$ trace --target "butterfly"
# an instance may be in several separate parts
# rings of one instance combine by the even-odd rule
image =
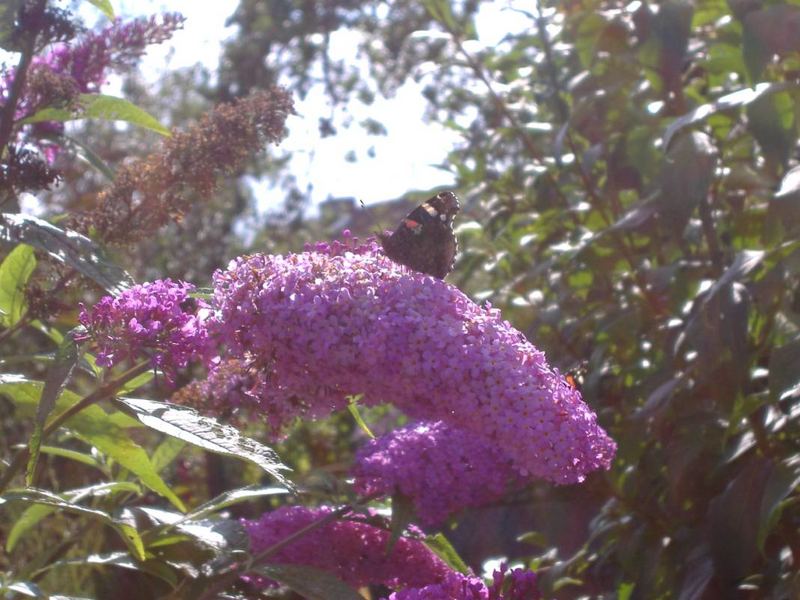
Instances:
[[[453,269],[457,248],[457,242],[453,229],[453,221],[460,208],[459,200],[453,192],[439,192],[410,212],[391,234],[379,233],[378,237],[387,256],[395,262],[417,271],[442,279]]]
[[[575,391],[582,392],[589,369],[588,361],[581,361],[566,372],[563,376],[568,387]]]

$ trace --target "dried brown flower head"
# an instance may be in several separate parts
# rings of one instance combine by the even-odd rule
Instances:
[[[293,100],[283,88],[274,88],[258,91],[238,101],[218,106],[185,131],[176,131],[164,142],[161,150],[143,159],[124,165],[118,172],[113,185],[99,194],[97,209],[83,215],[73,224],[78,230],[91,231],[104,242],[131,243],[148,235],[171,219],[178,220],[197,197],[207,197],[214,192],[221,177],[236,173],[254,153],[270,142],[278,143],[286,135],[285,120],[293,111]]]
[[[49,66],[43,64],[33,65],[28,74],[26,96],[24,109],[28,117],[37,111],[46,108],[63,108],[71,110],[79,108],[76,101],[80,90],[77,83],[71,76],[58,73],[52,70]]]

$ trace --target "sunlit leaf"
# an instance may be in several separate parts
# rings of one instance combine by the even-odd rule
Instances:
[[[211,418],[203,416],[193,409],[188,407],[143,399],[119,398],[114,401],[127,409],[146,426],[178,438],[188,443],[215,453],[247,460],[254,463],[274,477],[277,481],[288,488],[293,489],[292,485],[279,471],[290,469],[281,462],[272,449],[240,434],[234,427],[222,424]]]
[[[668,148],[674,135],[683,128],[698,123],[719,112],[746,106],[764,96],[799,87],[795,84],[784,82],[762,82],[751,88],[746,88],[722,96],[710,103],[699,106],[688,113],[674,120],[665,130],[663,136],[663,146]]]
[[[28,215],[3,213],[0,217],[0,239],[10,242],[23,242],[44,251],[57,261],[72,267],[91,279],[112,294],[117,295],[132,285],[134,281],[123,269],[107,260],[98,246],[84,236],[72,231],[60,229],[44,220]]]
[[[137,476],[151,490],[163,496],[181,510],[185,511],[184,504],[158,474],[144,449],[130,438],[126,430],[115,422],[114,415],[110,415],[97,405],[90,405],[69,418],[63,425],[86,443],[95,447]],[[32,414],[36,409],[43,386],[42,382],[29,380],[21,376],[6,374],[0,376],[0,392],[10,398],[22,414]],[[63,390],[56,402],[56,409],[59,413],[78,402],[81,397],[69,390]]]
[[[57,108],[46,108],[23,120],[23,124],[51,121],[64,122],[83,119],[96,119],[114,121],[123,121],[155,132],[165,136],[171,136],[169,129],[160,124],[157,119],[142,109],[125,99],[101,94],[80,94],[77,100],[79,107],[77,111]]]
[[[44,518],[58,509],[50,504],[33,504],[17,518],[8,534],[6,545],[6,552],[12,552],[18,541],[31,529]],[[73,503],[79,503],[89,498],[105,496],[117,492],[133,492],[140,495],[141,491],[139,485],[129,482],[111,482],[99,484],[76,490],[70,490],[59,495],[67,501]]]
[[[185,519],[198,519],[220,511],[230,506],[243,502],[270,496],[290,494],[290,491],[286,488],[274,486],[265,487],[259,486],[248,486],[248,487],[227,491],[223,493],[211,500],[199,506],[186,515]]]
[[[80,567],[93,566],[102,567],[109,566],[144,572],[159,578],[174,587],[178,584],[178,577],[175,571],[161,560],[151,559],[142,561],[133,559],[130,554],[123,552],[109,552],[107,553],[92,554],[84,557],[56,561],[49,564],[43,572],[62,567]]]
[[[98,509],[85,507],[65,500],[53,493],[43,490],[29,488],[24,490],[12,490],[0,495],[0,505],[10,502],[20,502],[28,504],[39,504],[84,516],[97,520],[110,527],[122,538],[129,550],[133,555],[142,560],[144,559],[144,547],[141,538],[135,528],[128,524],[114,519],[107,513]]]
[[[0,323],[5,327],[10,327],[16,324],[25,312],[27,307],[25,295],[25,287],[36,266],[36,260],[32,246],[21,244],[13,249],[3,260],[0,264]]]
[[[441,533],[437,533],[426,537],[424,541],[425,545],[440,558],[453,569],[461,573],[466,574],[470,572],[468,565],[464,561],[446,537]]]
[[[114,10],[110,0],[86,0],[91,4],[98,8],[106,17],[113,20],[115,16]]]

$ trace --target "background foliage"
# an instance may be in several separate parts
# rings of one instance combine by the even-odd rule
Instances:
[[[566,1],[541,3],[517,14],[530,26],[490,48],[474,41],[480,2],[310,2],[243,0],[230,20],[240,28],[226,46],[215,84],[204,74],[164,80],[164,90],[186,99],[184,118],[204,104],[227,100],[280,80],[300,96],[321,82],[340,112],[320,125],[320,135],[332,135],[351,102],[390,93],[433,62],[436,71],[425,79],[429,118],[456,130],[462,139],[441,162],[455,173],[465,205],[458,228],[461,253],[450,281],[475,298],[490,301],[562,369],[584,368],[583,396],[620,447],[614,468],[575,487],[537,486],[504,505],[468,514],[446,534],[471,566],[498,554],[520,559],[539,570],[546,597],[693,598],[791,598],[800,596],[799,418],[800,412],[800,172],[797,149],[800,3],[763,0],[633,2]],[[186,276],[200,282],[239,250],[232,226],[248,209],[247,192],[232,181],[213,204],[201,207],[161,240],[161,255],[143,247],[124,265],[136,274]],[[329,490],[350,454],[353,427],[347,415],[323,423],[301,425],[278,451],[303,479]],[[259,477],[255,473],[190,454],[169,482],[187,505]],[[303,240],[328,234],[321,223],[303,218],[303,196],[289,181],[285,215],[276,215],[257,244],[276,250],[300,250]],[[102,502],[119,507],[138,490],[109,465],[99,442],[88,439],[100,451],[82,455],[114,486]],[[330,35],[346,29],[359,38],[368,70],[328,57]],[[0,561],[0,568],[18,566],[44,549],[59,525],[27,534],[19,549]],[[12,441],[25,441],[29,426],[19,398],[3,419],[6,457]],[[170,250],[201,231],[215,237],[208,256],[184,263]],[[103,596],[110,574],[104,569],[96,579],[47,575],[48,590],[67,584]],[[88,483],[73,461],[63,471],[54,450],[49,472],[53,490]],[[82,556],[103,543],[67,522],[70,551]],[[77,205],[81,183],[72,182],[52,199],[67,210]],[[25,268],[26,256],[7,254],[0,279]],[[53,344],[40,335],[27,353],[53,351]],[[140,445],[153,450],[156,439],[141,431]],[[266,165],[253,163],[248,173],[267,175]],[[152,572],[166,579],[164,565],[154,560]],[[272,162],[269,175],[280,177],[280,162]],[[134,427],[120,416],[117,429]],[[88,140],[106,134],[87,130]]]

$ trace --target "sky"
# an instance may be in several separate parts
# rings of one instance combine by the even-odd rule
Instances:
[[[426,123],[422,117],[426,103],[421,94],[422,84],[409,82],[391,99],[379,98],[369,106],[357,104],[350,107],[356,122],[369,117],[382,122],[388,131],[386,136],[367,136],[360,127],[339,128],[337,136],[320,139],[318,131],[319,118],[330,116],[330,107],[321,89],[315,89],[303,100],[296,99],[297,116],[290,117],[287,123],[289,135],[281,146],[294,154],[290,167],[302,190],[311,185],[311,197],[315,204],[331,197],[353,197],[367,204],[397,198],[407,192],[454,184],[453,174],[436,166],[458,140],[457,134],[434,123]],[[154,80],[167,68],[174,69],[200,63],[213,70],[217,67],[222,41],[235,34],[235,27],[225,28],[225,20],[236,8],[238,0],[217,0],[200,4],[191,0],[170,0],[152,1],[112,0],[118,14],[136,16],[165,11],[178,11],[187,18],[184,28],[164,47],[150,50],[142,66],[145,76]],[[506,7],[531,3],[497,0],[481,14],[478,25],[482,43],[493,44],[506,33],[528,23]],[[261,210],[282,199],[282,191],[256,186]],[[332,42],[332,51],[346,57],[354,45],[354,39],[346,33]],[[356,148],[358,161],[349,163],[345,158],[346,152]],[[369,147],[374,147],[374,158],[367,157]]]
[[[387,131],[385,136],[368,136],[357,124],[349,128],[339,127],[337,136],[320,138],[318,130],[319,118],[331,116],[330,106],[321,87],[313,90],[302,100],[296,98],[297,115],[290,117],[287,124],[290,133],[280,146],[294,155],[289,167],[301,190],[310,188],[313,205],[330,198],[352,197],[366,204],[398,198],[408,192],[455,184],[452,174],[436,166],[459,139],[457,134],[437,124],[423,121],[425,102],[421,92],[424,83],[407,82],[391,99],[378,98],[369,106],[357,103],[347,107],[355,123],[370,118],[383,123]],[[216,70],[223,41],[236,34],[235,27],[226,27],[225,22],[238,5],[238,0],[220,0],[199,3],[192,0],[110,0],[116,14],[125,19],[166,12],[179,12],[187,18],[184,28],[163,45],[150,47],[141,64],[141,72],[146,80],[155,84],[165,71],[202,64],[212,72]],[[477,21],[480,44],[495,45],[504,34],[530,25],[508,8],[514,6],[530,8],[530,0],[496,0],[483,8]],[[265,211],[282,203],[284,192],[258,182],[252,183],[260,210]],[[338,33],[332,38],[331,52],[345,58],[354,54],[356,40],[352,33]],[[88,1],[80,4],[80,14],[86,24],[102,26],[104,17]],[[347,161],[346,154],[355,149],[358,161]],[[103,92],[113,94],[118,91],[113,81]],[[366,154],[372,148],[372,157]]]

